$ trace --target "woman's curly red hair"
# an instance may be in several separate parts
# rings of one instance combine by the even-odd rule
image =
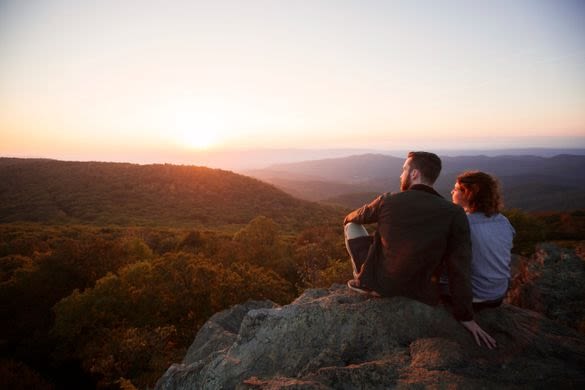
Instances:
[[[457,182],[464,193],[468,202],[468,208],[473,212],[483,212],[487,217],[499,213],[503,206],[502,197],[500,191],[500,187],[497,179],[486,173],[479,171],[465,171],[457,177]]]

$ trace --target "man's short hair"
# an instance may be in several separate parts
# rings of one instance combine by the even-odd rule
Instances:
[[[412,151],[408,153],[408,158],[412,158],[410,164],[411,169],[417,169],[420,173],[423,180],[429,184],[434,184],[438,177],[441,171],[442,167],[441,159],[437,155],[433,153],[420,151]]]

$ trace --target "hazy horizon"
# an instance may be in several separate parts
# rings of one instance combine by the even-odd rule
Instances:
[[[196,155],[189,154],[183,155],[179,154],[160,158],[147,158],[139,156],[110,156],[110,158],[95,158],[80,156],[0,155],[0,157],[15,158],[48,159],[71,161],[90,161],[143,164],[169,164],[203,166],[212,168],[232,170],[238,172],[243,172],[249,170],[269,168],[271,165],[291,163],[305,161],[347,157],[366,154],[381,154],[400,158],[404,158],[411,149],[367,149],[363,148],[317,149],[285,148],[276,149],[265,148],[261,149],[223,150],[215,150],[200,152]],[[552,157],[560,154],[585,155],[585,148],[571,147],[566,148],[535,147],[531,148],[469,149],[415,149],[419,150],[429,150],[436,153],[442,157],[451,157],[485,155],[491,157],[508,155],[525,156]]]
[[[330,1],[326,0],[279,2],[264,0],[207,2],[172,0],[76,2],[68,0],[6,1],[0,4],[0,156],[54,158],[58,159],[199,164],[207,158],[240,150],[447,150],[479,150],[532,148],[585,148],[585,2],[572,0],[466,1]]]

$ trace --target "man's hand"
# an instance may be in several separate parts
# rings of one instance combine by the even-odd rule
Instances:
[[[496,348],[496,340],[487,333],[473,320],[469,321],[461,321],[461,323],[467,330],[471,332],[475,339],[476,343],[480,346],[482,345],[481,341],[490,349]]]

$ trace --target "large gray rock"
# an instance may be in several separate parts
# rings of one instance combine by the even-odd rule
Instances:
[[[236,337],[201,329],[207,336],[198,335],[184,362],[172,365],[157,383],[156,389],[369,389],[441,387],[474,388],[524,388],[556,386],[585,386],[585,338],[573,330],[553,322],[534,312],[508,305],[480,312],[475,319],[499,341],[496,351],[478,347],[471,336],[444,307],[433,307],[405,298],[370,298],[351,292],[345,286],[335,285],[328,290],[308,290],[289,306],[256,309],[258,303],[249,303],[234,310],[223,312],[221,318],[225,321],[233,315],[232,329],[241,321]],[[211,347],[216,336],[222,341]],[[248,308],[247,315],[240,316]]]
[[[183,361],[183,364],[191,364],[207,358],[214,353],[221,351],[230,346],[236,341],[242,320],[250,310],[265,308],[273,308],[279,305],[267,300],[265,301],[250,301],[244,304],[235,305],[228,309],[213,315],[201,328],[198,332],[194,341],[189,348]]]

